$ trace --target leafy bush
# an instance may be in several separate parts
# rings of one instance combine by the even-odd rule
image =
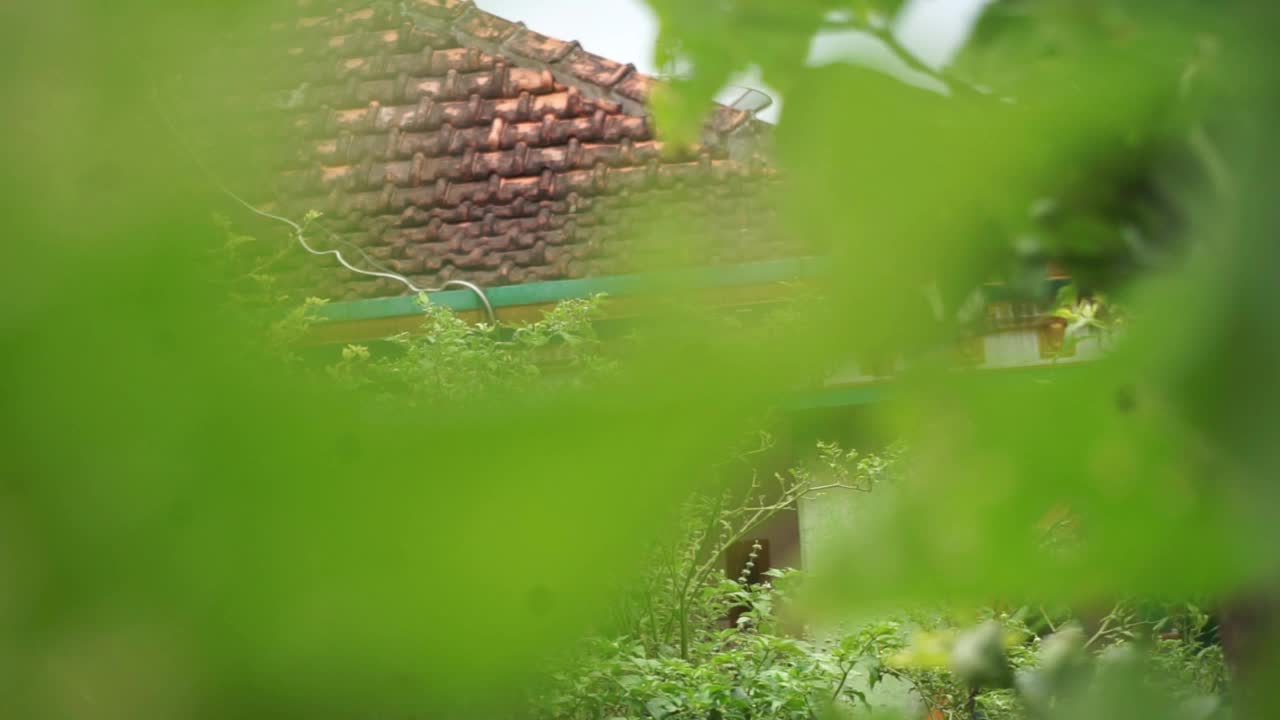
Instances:
[[[877,644],[885,638],[880,632],[866,632],[837,641],[812,641],[783,632],[777,607],[787,601],[792,572],[770,571],[772,582],[754,587],[720,576],[699,594],[700,609],[711,615],[718,609],[724,618],[732,607],[750,607],[732,628],[722,621],[697,628],[684,656],[670,648],[649,648],[643,639],[629,636],[591,640],[584,658],[555,677],[555,691],[537,707],[541,718],[651,717],[656,718],[811,718],[834,706],[866,702],[866,694],[848,681],[860,663],[876,663]]]
[[[353,345],[345,348],[341,361],[327,368],[328,372],[349,388],[368,388],[410,404],[506,393],[526,393],[540,388],[532,381],[553,377],[560,382],[583,384],[608,374],[614,364],[605,357],[593,323],[601,315],[603,296],[562,301],[537,321],[513,326],[472,324],[445,307],[433,304],[424,293],[418,301],[423,311],[423,322],[416,331],[390,337],[391,351],[375,357],[366,346]],[[554,382],[540,387],[557,387]]]
[[[587,639],[577,656],[555,673],[529,710],[537,718],[612,718],[699,719],[836,717],[889,709],[932,720],[1052,720],[1078,717],[1118,686],[1145,689],[1144,701],[1191,720],[1221,717],[1226,677],[1222,648],[1212,636],[1212,618],[1194,604],[1152,607],[1121,602],[1090,625],[1069,612],[1027,606],[1009,610],[984,609],[965,617],[947,608],[906,612],[844,629],[815,631],[804,628],[786,611],[796,600],[802,574],[792,570],[769,570],[765,584],[748,583],[757,545],[741,577],[728,578],[720,567],[726,550],[779,513],[793,511],[798,498],[821,490],[873,492],[896,476],[905,450],[896,444],[879,453],[861,453],[831,442],[818,442],[813,460],[763,482],[753,469],[746,487],[692,495],[683,509],[678,529],[656,548],[633,589],[619,597],[613,631]],[[538,321],[510,327],[471,323],[422,295],[422,325],[415,331],[388,338],[390,348],[376,353],[366,346],[351,345],[321,371],[340,386],[411,406],[495,394],[515,396],[601,379],[618,367],[605,354],[592,322],[601,316],[602,297],[562,302]],[[327,302],[313,297],[267,325],[271,346],[290,362],[307,367],[298,353]],[[1114,330],[1097,319],[1097,305],[1079,301],[1070,285],[1061,293],[1055,316],[1078,328]],[[1043,542],[1069,548],[1075,540],[1070,516],[1051,525]],[[758,447],[738,453],[741,469],[773,443],[763,433]],[[248,278],[260,296],[274,292],[269,273]],[[235,252],[252,240],[229,233],[228,252]],[[900,692],[884,691],[891,682]]]
[[[1078,718],[1116,686],[1143,688],[1144,708],[1191,720],[1224,716],[1221,696],[1227,682],[1222,650],[1211,632],[1211,617],[1194,604],[1145,606],[1124,601],[1090,624],[1074,614],[1030,605],[965,613],[946,609],[916,610],[842,628],[812,629],[798,624],[789,610],[801,596],[802,575],[794,570],[769,570],[765,584],[749,585],[747,572],[730,579],[718,567],[721,552],[773,514],[786,511],[796,497],[818,489],[870,490],[892,479],[902,459],[902,448],[892,447],[883,454],[865,454],[820,442],[814,464],[777,476],[780,488],[771,503],[759,494],[760,483],[753,481],[743,497],[694,497],[687,506],[680,539],[657,550],[637,592],[621,601],[615,633],[588,639],[578,656],[548,679],[548,690],[534,702],[532,715],[539,718],[618,718],[691,719],[844,717],[884,710],[932,720],[1012,720]]]

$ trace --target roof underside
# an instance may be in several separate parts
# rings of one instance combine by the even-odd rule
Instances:
[[[426,288],[461,278],[486,287],[696,265],[741,262],[790,254],[773,233],[768,189],[774,176],[758,149],[763,126],[744,112],[718,106],[709,117],[700,146],[677,151],[657,141],[644,105],[654,81],[626,66],[453,0],[370,3],[355,10],[332,10],[320,2],[302,0],[300,18],[280,29],[289,40],[279,103],[294,142],[285,171],[278,174],[277,208],[297,218],[309,210],[323,211],[326,241],[358,264],[376,263]],[[299,257],[291,279],[311,293],[344,300],[402,294],[403,284],[353,274],[329,258]]]

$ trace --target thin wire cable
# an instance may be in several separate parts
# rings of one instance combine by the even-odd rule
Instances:
[[[405,285],[411,291],[417,293],[430,293],[443,291],[451,287],[465,288],[475,294],[482,304],[490,324],[496,324],[496,314],[485,292],[476,284],[462,280],[450,280],[436,288],[421,288],[406,277],[394,272],[363,269],[350,264],[339,249],[322,250],[313,247],[306,239],[303,227],[298,223],[290,219],[258,208],[224,186],[219,185],[219,190],[250,211],[260,216],[286,224],[293,229],[296,240],[309,253],[318,256],[331,255],[337,259],[339,263],[349,270],[362,275],[390,279]]]
[[[161,104],[153,97],[159,116],[186,153],[214,187],[243,207],[256,215],[282,223],[290,227],[299,245],[307,252],[316,256],[332,255],[346,269],[361,275],[389,279],[400,283],[415,293],[435,293],[454,287],[463,288],[475,294],[482,305],[490,325],[497,325],[496,313],[484,290],[476,284],[463,280],[450,280],[437,287],[420,287],[403,275],[381,268],[377,270],[367,270],[351,264],[338,249],[323,250],[312,247],[305,237],[304,227],[294,220],[262,209],[252,204],[226,186],[219,178],[202,160],[171,121]],[[371,265],[379,266],[357,246],[355,250]],[[332,240],[348,244],[333,234],[329,232]]]

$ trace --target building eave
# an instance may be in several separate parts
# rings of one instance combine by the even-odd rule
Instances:
[[[799,258],[684,270],[529,283],[487,289],[486,296],[500,322],[508,323],[533,321],[561,301],[604,294],[610,298],[606,310],[608,319],[618,320],[637,316],[655,293],[690,291],[700,296],[709,306],[738,307],[781,301],[789,293],[785,283],[815,276],[824,264],[823,258]],[[322,322],[314,327],[311,338],[314,343],[362,342],[381,339],[401,331],[410,331],[420,324],[421,310],[416,296],[401,296],[335,303],[325,306],[321,312]],[[429,293],[430,301],[451,309],[465,319],[477,322],[486,320],[481,300],[473,291],[463,289]]]

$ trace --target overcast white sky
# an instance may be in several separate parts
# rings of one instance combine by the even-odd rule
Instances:
[[[619,61],[633,63],[644,72],[657,72],[653,59],[657,30],[656,18],[643,0],[476,0],[481,8],[506,18],[523,22],[533,30],[562,39],[579,41],[588,50]],[[898,39],[926,62],[936,66],[945,65],[967,38],[980,10],[989,0],[909,0],[893,22]],[[930,79],[910,73],[875,41],[853,33],[827,33],[815,38],[810,54],[810,64],[820,65],[835,62],[850,62],[874,65],[912,82],[928,87],[932,86]],[[781,110],[781,99],[756,76],[749,72],[732,82],[765,91],[775,98],[775,105],[761,114],[761,118],[776,122]],[[721,100],[730,103],[742,90],[727,89]],[[689,2],[705,2],[710,0],[685,0]],[[775,0],[784,4],[793,0]]]

